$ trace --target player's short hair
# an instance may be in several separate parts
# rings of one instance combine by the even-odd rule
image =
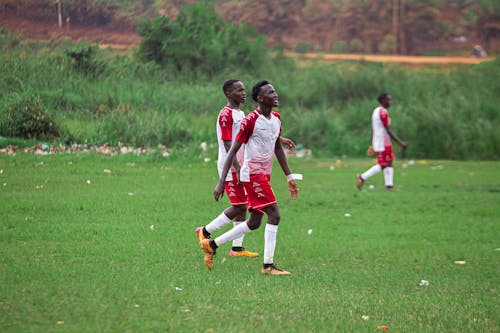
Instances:
[[[382,103],[383,100],[387,98],[391,98],[391,94],[390,96],[389,93],[380,93],[382,94],[378,95],[377,100],[380,102],[378,103]]]
[[[222,88],[223,91],[225,96],[227,96],[232,87],[236,82],[240,82],[240,80],[234,79],[229,79],[224,82]]]
[[[381,104],[382,100],[386,99],[390,97],[390,94],[388,93],[384,93],[386,92],[382,93],[378,96],[377,100],[378,98],[378,102],[380,102]]]
[[[263,81],[259,81],[252,89],[252,99],[257,102],[257,97],[260,91],[261,87],[269,84],[269,82],[265,80],[261,80]]]

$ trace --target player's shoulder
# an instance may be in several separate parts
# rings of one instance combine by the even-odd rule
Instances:
[[[275,111],[272,111],[271,113],[272,115],[280,120],[281,120],[281,117],[279,113]]]

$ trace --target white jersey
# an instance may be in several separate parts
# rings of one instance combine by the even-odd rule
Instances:
[[[218,160],[217,164],[219,176],[220,177],[228,154],[224,145],[224,141],[233,141],[240,130],[240,126],[241,122],[245,116],[244,112],[239,109],[232,109],[228,106],[225,106],[220,112],[217,121],[216,127],[217,135],[217,139],[219,147],[218,154]],[[239,164],[242,165],[244,158],[244,147],[241,147],[237,153],[236,158]],[[226,177],[226,181],[232,181],[232,172],[236,171],[232,165],[230,171]]]
[[[375,152],[382,152],[386,149],[384,148],[392,146],[391,139],[386,129],[386,126],[390,126],[390,119],[388,111],[384,107],[380,106],[373,111],[372,118],[372,146]]]
[[[240,173],[240,180],[244,182],[250,181],[250,175],[261,174],[270,175],[272,170],[273,160],[275,154],[274,151],[276,142],[281,134],[281,122],[280,115],[275,112],[271,112],[269,119],[260,113],[260,110],[256,109],[244,118],[241,125],[240,131],[235,139],[245,144],[245,158]]]

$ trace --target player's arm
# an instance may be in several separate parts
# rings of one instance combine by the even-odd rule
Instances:
[[[366,153],[368,157],[369,156],[373,156],[374,155],[373,142],[373,126],[371,129],[371,133],[369,146]]]
[[[223,141],[224,147],[227,153],[230,149],[232,144],[232,141],[229,140],[225,140]],[[237,172],[239,171],[241,167],[240,166],[236,158],[234,158],[233,161],[232,165],[233,165]]]
[[[291,139],[283,137],[280,137],[280,143],[285,146],[289,149],[296,148],[296,147],[295,143]]]
[[[220,179],[214,190],[214,197],[216,201],[223,195],[224,191],[224,184],[229,170],[237,152],[240,148],[242,144],[242,143],[236,140],[234,140],[229,150],[228,155],[224,164]]]
[[[298,196],[298,188],[295,181],[291,176],[291,171],[288,165],[287,161],[286,156],[280,144],[280,140],[279,137],[275,144],[275,148],[274,151],[277,159],[283,171],[287,177],[288,181],[288,186],[292,199],[296,199]]]
[[[406,149],[407,145],[406,143],[396,136],[396,134],[391,131],[389,126],[387,125],[386,124],[385,128],[390,137],[396,141],[400,146],[403,150]]]

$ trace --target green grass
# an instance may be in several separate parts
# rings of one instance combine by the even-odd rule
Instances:
[[[195,227],[207,223],[227,206],[227,199],[215,204],[211,194],[217,181],[214,162],[155,160],[151,157],[78,155],[70,154],[43,157],[21,153],[15,156],[0,155],[0,332],[372,332],[384,324],[393,332],[497,332],[499,323],[498,283],[500,247],[498,162],[419,161],[403,169],[401,160],[396,163],[395,182],[401,191],[385,193],[381,174],[371,178],[360,193],[354,186],[354,176],[374,163],[370,159],[338,161],[290,159],[292,170],[305,174],[298,201],[288,199],[285,180],[276,164],[272,181],[282,215],[275,258],[277,264],[293,273],[291,277],[272,277],[259,275],[262,259],[229,258],[229,244],[220,247],[211,273],[206,269],[194,233]],[[245,245],[252,250],[263,252],[263,232],[262,228],[246,236]],[[429,286],[419,286],[420,280],[429,280]],[[466,261],[465,265],[454,264],[458,260]]]

